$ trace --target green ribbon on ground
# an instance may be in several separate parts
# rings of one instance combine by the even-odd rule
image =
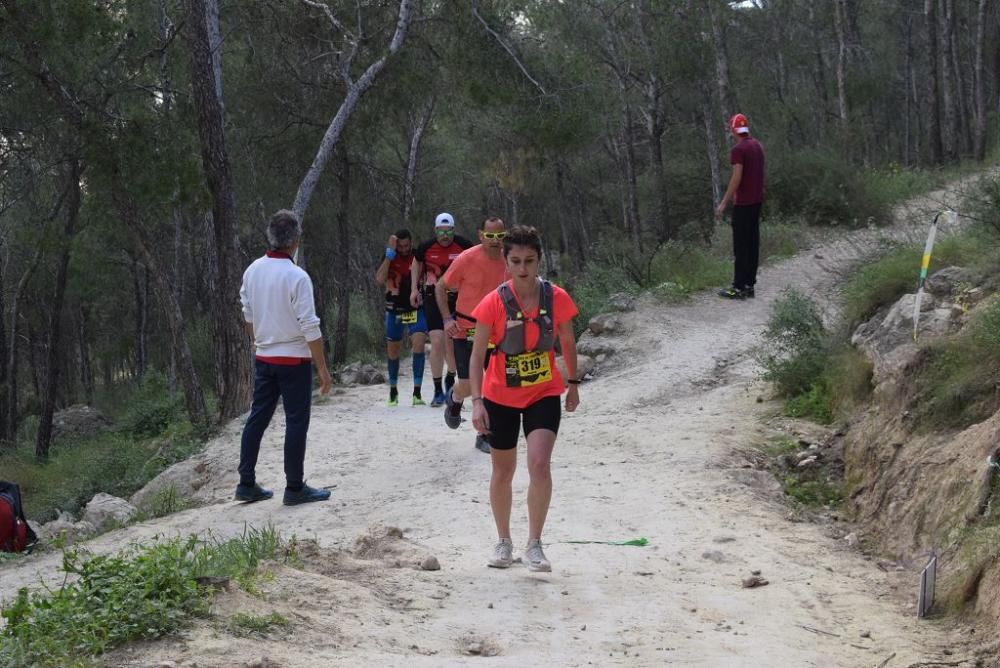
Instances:
[[[588,540],[581,540],[559,541],[560,543],[569,544],[598,544],[618,546],[636,546],[641,547],[646,546],[650,543],[644,536],[636,539],[625,541],[610,541]]]

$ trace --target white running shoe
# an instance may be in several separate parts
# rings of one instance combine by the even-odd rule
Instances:
[[[512,541],[508,538],[502,538],[495,546],[492,554],[488,561],[488,566],[496,568],[506,568],[510,567],[513,561],[512,555],[513,549]]]
[[[536,572],[551,572],[551,565],[547,558],[545,557],[540,539],[530,539],[523,558],[528,567],[529,571]]]

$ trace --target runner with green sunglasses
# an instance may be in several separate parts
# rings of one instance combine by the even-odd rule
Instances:
[[[444,323],[445,333],[453,339],[458,381],[446,396],[444,416],[446,424],[456,430],[461,424],[461,412],[464,398],[469,395],[469,361],[471,353],[471,341],[476,325],[470,315],[482,299],[497,288],[507,277],[506,266],[503,256],[504,239],[506,232],[505,223],[498,218],[488,218],[482,224],[478,234],[481,243],[465,251],[457,257],[435,286],[435,295],[440,311],[445,314]],[[476,448],[485,453],[491,450],[485,437],[481,435],[476,440]],[[453,308],[448,305],[448,291],[458,291],[457,302]]]

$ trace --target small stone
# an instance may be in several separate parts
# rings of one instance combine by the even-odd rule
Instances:
[[[742,580],[742,588],[754,588],[768,585],[769,581],[763,578],[758,575],[751,575],[751,576]]]
[[[441,566],[438,560],[435,556],[430,556],[425,558],[421,564],[421,569],[427,571],[435,571],[440,570]]]
[[[580,629],[582,631],[586,631],[587,627],[587,625],[582,625]]]
[[[727,535],[718,536],[712,539],[714,543],[726,543],[735,542],[736,538],[732,536]]]
[[[758,576],[762,574],[762,571],[758,569],[757,570],[753,570],[751,571],[751,575],[753,575]]]
[[[871,638],[871,631],[869,630],[865,630],[860,633],[860,637],[863,638]]]
[[[706,551],[701,555],[703,559],[707,559],[716,563],[722,563],[726,561],[725,555],[721,551],[715,550]]]
[[[846,542],[849,547],[854,548],[858,547],[860,543],[860,540],[856,533],[852,532],[845,536],[843,540]]]
[[[817,461],[817,457],[813,456],[810,456],[798,462],[798,468],[807,468],[815,465]]]
[[[494,608],[494,604],[492,602],[487,605],[488,609],[492,609]]]

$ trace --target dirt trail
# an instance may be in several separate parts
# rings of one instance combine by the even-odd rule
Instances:
[[[222,594],[215,609],[223,614],[239,604],[260,615],[276,610],[293,621],[291,631],[266,638],[238,639],[213,624],[202,624],[176,638],[117,651],[108,665],[154,665],[167,659],[181,666],[235,666],[266,656],[281,666],[604,665],[902,667],[939,654],[952,641],[941,624],[914,619],[915,572],[885,573],[819,526],[788,521],[787,510],[761,491],[772,484],[765,473],[746,470],[734,451],[759,439],[761,417],[775,410],[775,403],[755,401],[764,392],[749,352],[759,339],[771,303],[787,285],[829,299],[844,267],[883,232],[862,231],[819,246],[761,272],[757,299],[732,303],[705,294],[676,307],[643,300],[636,312],[622,316],[629,329],[609,370],[582,386],[580,410],[565,416],[553,463],[555,490],[545,537],[553,574],[531,574],[519,565],[505,571],[483,567],[495,537],[488,501],[489,458],[474,450],[471,424],[450,432],[435,408],[385,407],[385,388],[353,388],[314,408],[306,470],[312,485],[335,485],[332,502],[288,509],[273,501],[242,507],[231,502],[240,425],[233,424],[200,457],[215,476],[199,493],[206,506],[107,534],[89,543],[100,552],[138,539],[210,529],[218,535],[238,534],[245,525],[275,524],[286,534],[318,541],[302,548],[308,573],[277,566],[261,600],[237,592]],[[9,598],[17,586],[54,575],[59,555],[35,556],[3,570],[0,597]],[[281,489],[280,412],[263,446],[258,480]],[[523,455],[515,483],[514,540],[519,549],[526,537],[524,494],[527,481]],[[405,539],[387,537],[363,555],[354,553],[356,539],[387,525],[403,528]],[[651,541],[647,548],[567,544],[571,540],[625,540],[641,536]],[[743,590],[740,579],[759,568],[770,585]],[[441,571],[414,570],[411,563],[431,553],[441,561]],[[905,600],[892,592],[895,585],[908,593]]]

